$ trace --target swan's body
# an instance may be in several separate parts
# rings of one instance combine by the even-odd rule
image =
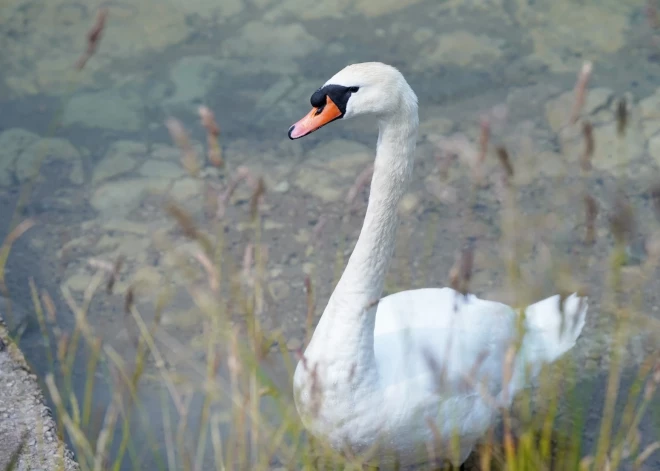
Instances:
[[[377,62],[351,65],[339,72],[311,97],[313,111],[289,129],[291,139],[302,137],[333,120],[360,115],[375,115],[379,122],[379,135],[368,207],[362,231],[345,270],[334,291],[294,375],[295,400],[301,419],[310,432],[339,450],[370,455],[368,462],[384,467],[415,464],[428,460],[430,444],[437,458],[443,456],[459,466],[496,418],[497,406],[509,406],[513,397],[544,364],[554,361],[573,346],[582,329],[586,313],[586,299],[571,295],[564,303],[566,322],[562,323],[558,294],[526,308],[522,346],[510,367],[512,381],[504,381],[507,352],[518,337],[519,314],[504,304],[461,295],[449,288],[405,291],[381,298],[385,276],[392,257],[397,225],[397,205],[407,189],[412,171],[418,125],[417,98],[401,74],[392,67]],[[449,446],[456,434],[460,439],[458,450]]]

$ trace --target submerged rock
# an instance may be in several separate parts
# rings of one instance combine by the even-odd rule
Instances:
[[[66,105],[63,117],[63,126],[77,125],[85,127],[107,129],[115,131],[138,131],[143,125],[142,109],[143,105],[142,99],[136,92],[111,89],[97,92],[80,93],[74,96]]]
[[[114,177],[128,172],[134,169],[147,153],[146,145],[138,142],[130,141],[118,141],[113,144],[100,162],[96,166],[93,173],[92,182],[96,184]]]
[[[0,185],[8,185],[12,182],[15,163],[18,158],[33,142],[37,141],[40,137],[36,134],[20,128],[12,128],[0,133]]]
[[[27,146],[15,163],[15,175],[21,183],[36,176],[40,173],[42,166],[55,161],[59,161],[67,164],[71,166],[69,177],[69,181],[73,184],[80,185],[84,182],[84,177],[80,152],[67,140],[60,138],[47,138],[31,142],[30,146]]]

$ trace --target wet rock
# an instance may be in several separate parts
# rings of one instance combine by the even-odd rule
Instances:
[[[221,46],[221,55],[226,58],[235,57],[249,57],[253,60],[265,59],[260,66],[278,70],[282,72],[295,73],[298,68],[294,60],[304,57],[322,48],[322,42],[310,34],[300,23],[280,24],[252,21],[245,24],[237,36],[228,39]]]
[[[133,178],[129,179],[108,182],[104,183],[97,188],[92,195],[90,203],[97,211],[102,213],[104,217],[115,216],[123,217],[132,211],[139,203],[145,193],[150,192],[162,193],[166,189],[170,182],[164,179]]]
[[[483,35],[477,35],[467,31],[460,31],[441,35],[436,39],[432,45],[425,47],[414,67],[418,70],[423,70],[445,64],[455,65],[463,67],[484,68],[496,61],[502,54],[501,47],[505,41]]]
[[[118,141],[113,144],[103,158],[96,166],[93,173],[92,182],[96,184],[133,170],[136,166],[138,161],[142,160],[147,152],[146,146],[144,144],[132,141]]]
[[[161,144],[153,144],[151,152],[151,157],[155,159],[159,159],[180,162],[182,157],[181,152],[179,149],[173,146]],[[204,148],[201,143],[192,141],[192,145],[198,156],[204,155]]]
[[[454,125],[453,121],[447,118],[441,117],[435,117],[427,119],[420,123],[419,132],[419,137],[426,137],[430,142],[435,142],[441,139],[446,135],[450,133]]]
[[[404,215],[412,214],[415,210],[419,208],[421,201],[420,197],[416,194],[408,193],[402,199],[399,205],[399,212]]]
[[[152,177],[175,179],[184,176],[185,172],[181,166],[171,162],[156,160],[149,160],[140,167],[139,172],[144,177]]]
[[[622,175],[627,172],[630,162],[643,157],[646,151],[645,141],[639,128],[631,126],[623,137],[618,136],[616,123],[611,123],[594,127],[593,132],[595,147],[592,165],[598,169],[610,171],[617,175]],[[562,153],[568,157],[574,158],[576,162],[584,151],[585,144],[582,136],[575,136],[564,140],[561,144],[562,148]]]
[[[32,178],[39,174],[42,165],[45,165],[54,161],[61,161],[71,166],[71,171],[69,177],[70,182],[77,185],[83,184],[84,179],[82,165],[81,156],[77,149],[67,140],[60,138],[46,138],[31,143],[16,161],[15,166],[16,177],[22,182]]]
[[[221,62],[210,56],[189,56],[181,59],[175,63],[170,72],[170,78],[173,83],[175,88],[172,96],[163,99],[164,106],[186,106],[191,108],[200,104],[210,92],[221,72]]]
[[[639,102],[640,115],[642,119],[647,119],[660,120],[660,87],[655,93],[644,99]]]
[[[288,192],[290,188],[290,184],[286,181],[281,181],[283,182],[280,182],[274,186],[273,191],[274,191],[278,193],[284,193]]]
[[[102,228],[103,230],[115,232],[121,232],[145,236],[149,234],[149,227],[147,224],[141,223],[125,220],[110,220],[103,223]]]
[[[575,100],[575,96],[573,91],[568,91],[547,102],[545,106],[545,113],[546,119],[551,128],[554,132],[558,132],[569,123]],[[588,92],[582,112],[582,116],[587,116],[592,115],[600,110],[605,111],[600,120],[591,119],[594,123],[612,121],[614,116],[609,110],[607,105],[610,103],[614,95],[612,90],[605,88],[594,88]]]
[[[644,99],[639,102],[639,111],[642,122],[643,133],[646,138],[649,138],[660,132],[660,88],[654,94]]]
[[[600,57],[619,51],[625,43],[629,25],[629,16],[633,14],[634,5],[625,5],[617,0],[606,0],[599,2],[553,2],[547,3],[515,2],[514,16],[524,29],[529,31],[534,49],[533,58],[541,61],[549,66],[552,72],[577,72],[585,56],[597,62]]]
[[[70,99],[65,108],[62,121],[64,126],[76,125],[86,127],[107,129],[117,131],[138,131],[143,125],[142,109],[143,105],[142,97],[135,92],[129,91],[122,91],[115,89],[110,89],[97,92],[78,93]]]
[[[82,271],[81,271],[71,276],[63,283],[63,287],[65,287],[72,291],[77,292],[83,292],[87,289],[90,284],[92,280],[92,274]]]
[[[287,341],[287,349],[291,351],[295,351],[300,349],[303,345],[302,341],[300,339],[296,338],[292,338]]]
[[[374,152],[364,145],[351,141],[340,139],[336,139],[322,144],[309,152],[315,158],[309,161],[309,165],[300,168],[294,182],[297,187],[327,202],[335,202],[344,198],[346,194],[346,189],[352,185],[355,179],[364,168],[374,160]]]
[[[177,7],[181,9],[187,14],[195,14],[207,18],[215,17],[220,20],[234,16],[243,11],[244,2],[240,0],[224,0],[220,2],[205,0],[184,0],[176,2]]]
[[[348,14],[355,12],[370,17],[378,17],[393,13],[421,2],[421,0],[381,0],[377,1],[369,0],[322,0],[315,2],[313,8],[301,7],[300,0],[287,0],[283,2],[275,2],[276,7],[268,14],[268,18],[277,19],[293,14],[304,20],[312,20],[328,18],[341,18]]]
[[[182,178],[174,183],[170,191],[170,195],[176,200],[181,201],[197,196],[202,195],[203,191],[203,181],[193,178]]]
[[[3,43],[3,73],[6,83],[15,95],[43,93],[52,94],[71,93],[71,70],[85,46],[85,37],[97,11],[96,7],[84,8],[74,3],[58,1],[50,2],[38,8],[26,8],[24,2],[11,0],[6,7],[4,1],[0,25],[11,25],[13,34],[7,35]],[[92,84],[94,75],[109,66],[117,59],[135,58],[149,52],[161,50],[166,46],[179,43],[189,34],[190,28],[182,8],[188,3],[177,0],[148,0],[139,2],[112,2],[107,5],[110,19],[107,23],[98,52],[86,66],[85,73],[75,77],[77,84]],[[111,70],[105,77],[119,81],[127,79],[124,71],[113,74]],[[206,3],[219,9],[238,0]],[[107,102],[107,106],[111,108],[113,103]]]
[[[652,156],[656,163],[660,165],[660,135],[655,135],[649,139],[648,144],[648,152]]]
[[[10,335],[20,337],[23,332],[30,327],[31,321],[28,310],[15,302],[0,295],[0,320],[4,321]]]
[[[38,135],[20,128],[11,128],[0,133],[0,185],[9,185],[12,181],[12,177],[14,166],[16,161],[23,151],[33,143],[39,139]]]

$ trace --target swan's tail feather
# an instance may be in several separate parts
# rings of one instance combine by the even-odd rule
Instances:
[[[563,306],[560,305],[561,297],[556,295],[533,304],[526,309],[526,323],[531,340],[541,343],[532,346],[535,350],[542,349],[538,352],[544,356],[543,360],[548,363],[557,359],[574,346],[584,326],[588,307],[588,297],[579,297],[575,292],[563,300]]]
[[[560,295],[552,296],[527,307],[525,314],[525,322],[526,330],[513,373],[509,390],[511,396],[521,389],[532,379],[536,377],[543,365],[553,363],[574,346],[584,327],[588,308],[588,298],[579,296],[575,293],[564,299],[563,307],[560,303],[561,299]]]

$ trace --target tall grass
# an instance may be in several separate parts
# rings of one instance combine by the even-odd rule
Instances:
[[[165,200],[162,209],[176,222],[178,233],[153,240],[160,250],[176,261],[162,283],[145,293],[141,285],[131,285],[125,290],[123,306],[127,323],[134,333],[134,351],[127,361],[126,352],[117,351],[92,324],[94,300],[113,292],[124,267],[122,258],[101,263],[80,300],[63,286],[61,294],[76,322],[71,332],[61,328],[51,295],[30,280],[32,299],[42,333],[46,356],[53,367],[45,378],[61,435],[66,433],[82,470],[119,470],[126,459],[139,470],[141,451],[133,445],[136,437],[147,443],[155,469],[181,470],[364,469],[364,458],[336,452],[304,432],[289,392],[278,388],[267,367],[273,355],[283,362],[290,379],[301,353],[288,351],[282,332],[264,329],[262,322],[268,288],[264,281],[268,262],[262,228],[265,181],[245,168],[234,168],[221,156],[217,128],[205,109],[202,116],[208,135],[209,161],[221,168],[227,182],[210,218],[202,224],[175,201]],[[642,447],[638,425],[653,403],[660,378],[658,354],[646,357],[639,367],[636,381],[625,392],[621,387],[622,355],[631,323],[654,325],[643,313],[643,289],[656,272],[659,253],[651,250],[635,286],[624,284],[625,249],[633,220],[629,205],[619,197],[609,220],[614,242],[611,252],[605,300],[588,316],[614,318],[612,355],[597,446],[590,456],[583,456],[581,444],[585,392],[575,385],[584,369],[567,358],[554,367],[561,375],[543,374],[537,388],[518,397],[512,410],[504,410],[501,428],[490,430],[469,462],[474,470],[616,470],[624,464],[640,470],[646,460],[660,449],[660,440]],[[506,268],[506,286],[516,306],[525,306],[532,290],[521,266],[526,254],[520,236],[534,223],[521,213],[514,169],[504,145],[491,146],[486,128],[479,144],[484,148],[478,163],[498,157],[502,169],[496,175],[501,211],[500,261]],[[576,107],[567,126],[584,134],[585,155],[568,157],[574,161],[569,173],[582,173],[585,245],[593,244],[597,208],[589,191],[590,159],[596,158],[589,122],[577,119],[588,77],[580,77],[576,91]],[[198,327],[198,335],[186,343],[163,327],[163,316],[176,298],[187,297],[193,307],[184,314]],[[149,399],[161,402],[164,443],[157,443],[150,431],[149,417],[139,393],[144,383],[159,385],[160,396]],[[559,293],[566,293],[585,277],[590,264],[583,262],[571,274],[557,262],[544,268]],[[92,433],[93,397],[99,371],[106,375],[113,391],[98,433]],[[171,120],[167,125],[182,153],[182,163],[192,177],[200,178],[200,167],[181,123]],[[305,293],[299,293],[306,310],[305,320],[310,330],[324,300],[317,300],[314,273],[305,279]],[[473,260],[472,249],[466,249],[447,280],[460,290],[468,290]],[[226,208],[232,204],[232,195],[243,182],[249,190],[249,211],[238,220],[228,218]],[[83,395],[76,396],[73,385],[74,361],[84,348],[87,372]],[[227,245],[227,236],[240,222],[249,224],[240,249]],[[476,179],[468,197],[465,227],[469,227],[478,193],[494,189],[480,187]],[[388,284],[388,290],[405,289],[416,283],[408,266],[394,267],[403,273],[404,285]],[[196,429],[189,428],[194,397],[203,397]],[[16,231],[10,235],[0,251],[2,273]],[[188,239],[193,250],[183,254],[178,249],[178,235]],[[620,420],[615,420],[618,397],[626,399]],[[339,244],[336,266],[343,270],[344,245]],[[561,410],[574,414],[569,428],[561,421]],[[430,253],[435,229],[432,224],[424,246]],[[433,460],[437,450],[429,444],[429,467],[441,466]],[[618,115],[622,137],[625,132],[625,109]],[[306,257],[314,261],[319,256],[311,245]],[[346,207],[346,222],[352,210],[354,194]],[[148,304],[154,315],[146,316],[143,311]],[[514,358],[515,344],[507,360]],[[594,334],[588,327],[582,335]]]

